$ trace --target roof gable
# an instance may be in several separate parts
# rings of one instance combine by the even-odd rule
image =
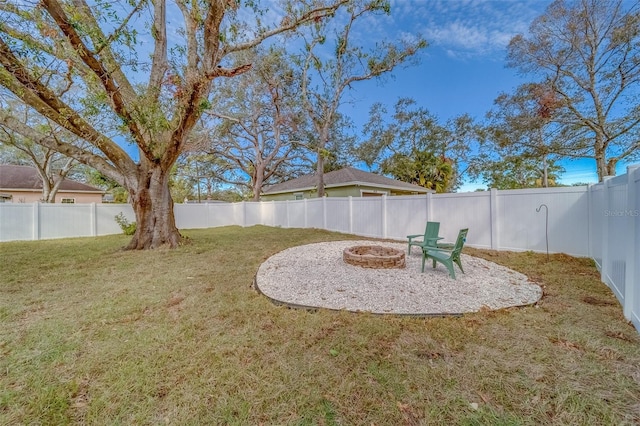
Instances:
[[[41,191],[43,187],[41,179],[35,167],[28,166],[8,165],[0,165],[0,189],[6,190],[10,189],[17,190],[22,190]],[[64,179],[60,185],[59,191],[97,192],[104,193],[104,191],[100,189],[78,182],[68,179]]]
[[[349,167],[338,170],[324,174],[324,179],[325,187],[337,187],[361,184],[391,188],[401,190],[424,193],[432,192],[423,187],[389,178],[384,176]],[[301,190],[306,190],[314,188],[317,182],[315,174],[311,174],[270,186],[264,190],[263,194],[271,194]]]

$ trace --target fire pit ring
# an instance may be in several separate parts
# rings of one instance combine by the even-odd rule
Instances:
[[[375,245],[369,245],[365,246],[354,246],[343,249],[343,258],[344,262],[357,266],[365,268],[380,269],[384,269],[405,268],[405,255],[404,251],[392,248]]]

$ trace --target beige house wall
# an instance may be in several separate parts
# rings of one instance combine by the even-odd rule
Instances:
[[[102,193],[86,193],[74,192],[58,191],[55,198],[55,203],[62,203],[62,199],[74,199],[74,203],[78,204],[83,203],[102,203]],[[31,203],[41,201],[42,197],[42,191],[30,191],[4,190],[0,189],[0,194],[13,196],[10,202],[17,203]]]

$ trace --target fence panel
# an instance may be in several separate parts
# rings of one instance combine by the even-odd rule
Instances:
[[[174,205],[174,209],[176,225],[179,229],[190,229],[214,227],[236,225],[238,221],[236,211],[235,205],[230,203],[201,203],[199,204],[178,204]]]
[[[183,229],[206,228],[211,226],[209,220],[208,204],[174,204],[174,210],[176,225],[179,229]]]
[[[276,219],[275,218],[275,206],[274,201],[269,201],[265,202],[258,203],[260,204],[260,215],[256,218],[257,222],[251,224],[259,224],[267,226],[275,226]]]
[[[273,226],[284,227],[289,227],[289,215],[288,206],[287,202],[281,203],[277,203],[273,202],[274,221]]]
[[[632,172],[630,181],[633,185],[631,198],[635,201],[629,205],[630,213],[630,217],[633,222],[633,232],[631,238],[633,238],[633,254],[627,257],[633,260],[631,267],[633,272],[628,288],[631,292],[631,296],[627,302],[630,308],[629,316],[638,331],[640,331],[640,168],[637,168]]]
[[[491,248],[491,199],[490,192],[479,192],[466,194],[433,194],[432,218],[430,220],[440,222],[440,235],[444,237],[445,241],[454,242],[460,229],[469,228],[467,243],[476,247]]]
[[[39,230],[39,239],[51,239],[71,237],[79,237],[94,236],[94,231],[92,227],[93,205],[89,204],[73,204],[69,205],[59,204],[39,204]]]
[[[333,231],[347,233],[350,231],[350,211],[349,213],[350,198],[325,198],[327,214],[326,221],[326,229]]]
[[[288,221],[288,226],[294,228],[304,228],[306,220],[305,215],[306,204],[304,200],[291,200],[283,203],[287,208]]]
[[[497,221],[499,229],[498,234],[499,248],[506,250],[521,250],[523,246],[532,251],[545,252],[548,234],[549,252],[561,252],[578,256],[588,256],[589,252],[588,219],[588,187],[573,187],[569,188],[538,189],[509,191],[498,191],[498,212]],[[547,213],[549,221],[547,230],[546,220]]]
[[[352,210],[353,230],[353,234],[371,237],[383,238],[383,213],[381,207],[382,197],[365,197],[361,198],[353,198]]]
[[[244,206],[245,216],[243,225],[246,226],[260,225],[269,221],[263,221],[263,209],[262,204],[266,204],[268,203],[252,202],[243,202]],[[267,214],[271,212],[269,209],[265,209]],[[267,218],[272,220],[272,217]]]
[[[626,261],[627,248],[625,243],[626,237],[628,220],[625,214],[627,207],[627,176],[625,175],[612,178],[605,182],[605,186],[607,189],[607,209],[603,212],[605,217],[604,220],[606,237],[604,243],[605,244],[606,256],[603,260],[603,281],[608,284],[621,302],[624,302],[625,289]]]
[[[0,203],[0,241],[25,240],[30,240],[34,238],[34,215],[37,211],[34,213],[34,204],[12,203]]]
[[[386,199],[387,237],[393,239],[406,240],[406,235],[417,234],[423,234],[427,220],[428,204],[428,196],[393,196]]]
[[[96,204],[96,235],[108,235],[121,233],[123,232],[119,225],[115,220],[115,217],[121,213],[130,223],[135,222],[135,214],[131,205],[127,204]]]
[[[232,205],[232,209],[235,220],[234,225],[244,226],[245,216],[245,204],[243,203],[233,203]]]
[[[305,199],[304,202],[306,203],[307,227],[312,228],[324,228],[324,198],[316,198],[314,199]]]
[[[606,193],[603,184],[589,186],[589,230],[590,246],[589,255],[595,262],[598,269],[602,271],[603,241],[603,230],[605,219],[604,212],[606,209]]]
[[[235,225],[238,224],[238,219],[236,213],[235,205],[230,203],[211,203],[207,205],[208,227],[215,227]]]

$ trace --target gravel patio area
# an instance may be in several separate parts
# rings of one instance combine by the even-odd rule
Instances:
[[[525,275],[488,261],[462,254],[462,262],[465,273],[456,268],[456,281],[450,278],[446,269],[441,263],[434,270],[430,261],[425,264],[425,273],[421,273],[421,251],[414,248],[411,255],[406,255],[406,267],[401,269],[376,269],[364,268],[345,263],[342,257],[344,248],[360,245],[379,245],[407,251],[407,244],[369,241],[339,241],[312,244],[290,248],[272,256],[260,266],[255,279],[255,288],[275,302],[294,307],[323,308],[383,314],[438,315],[460,314],[487,309],[497,309],[534,304],[542,297],[542,289],[537,284],[530,282]]]

